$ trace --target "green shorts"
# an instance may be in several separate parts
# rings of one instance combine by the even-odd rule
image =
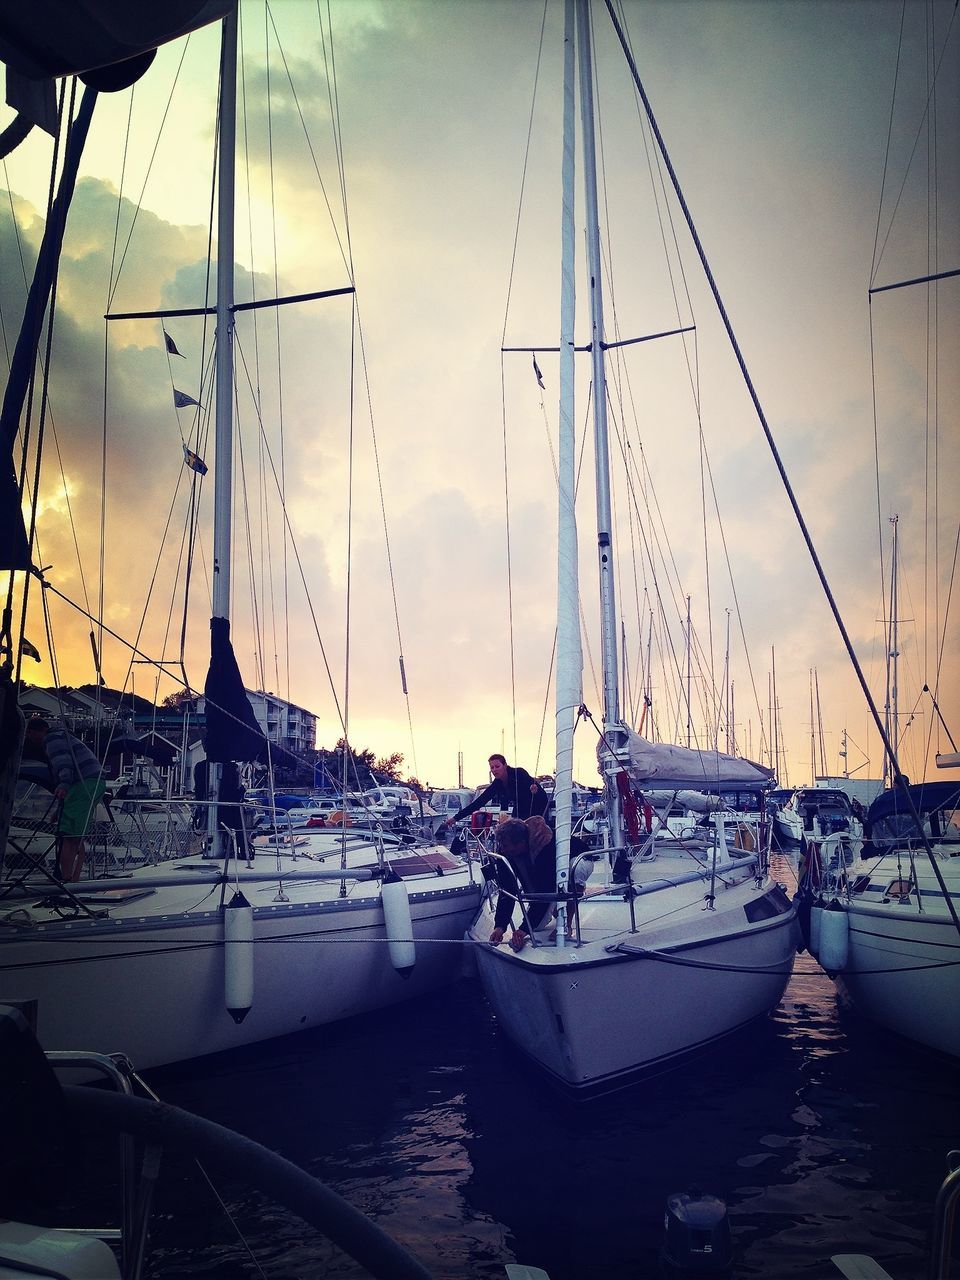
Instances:
[[[98,777],[91,777],[79,781],[71,786],[64,800],[57,832],[63,835],[82,837],[86,831],[96,806],[106,789],[105,781]]]

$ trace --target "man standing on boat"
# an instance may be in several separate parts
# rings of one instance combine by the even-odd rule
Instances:
[[[81,874],[85,853],[83,840],[93,812],[106,790],[102,764],[88,747],[62,727],[50,728],[48,722],[40,717],[32,717],[25,726],[25,754],[34,757],[45,756],[49,763],[55,788],[54,794],[62,803],[58,827],[59,849],[57,856],[57,876],[65,881],[76,881]]]
[[[549,804],[549,796],[523,767],[510,767],[501,753],[495,753],[487,760],[494,780],[473,801],[445,820],[442,826],[449,826],[489,804],[498,803],[502,815],[509,814],[514,818],[525,819],[533,815],[545,815]]]

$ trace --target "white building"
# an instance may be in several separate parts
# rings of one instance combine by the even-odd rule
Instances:
[[[246,690],[248,697],[261,730],[270,742],[275,743],[295,753],[315,750],[317,717],[307,710],[267,692]]]

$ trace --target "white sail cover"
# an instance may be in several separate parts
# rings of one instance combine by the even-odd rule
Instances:
[[[732,790],[770,785],[774,776],[773,770],[752,761],[718,752],[688,748],[676,745],[651,742],[628,730],[627,747],[629,758],[625,763],[630,779],[636,785],[661,789]]]

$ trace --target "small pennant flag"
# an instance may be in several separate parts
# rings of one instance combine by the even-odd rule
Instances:
[[[163,334],[167,353],[185,358],[181,352],[180,353],[172,337],[164,329]]]
[[[185,466],[187,466],[202,476],[206,474],[208,469],[206,464],[198,454],[190,449],[184,443],[183,448]]]
[[[540,389],[545,389],[541,371],[538,365],[534,353],[533,358],[533,369]]]
[[[199,407],[199,402],[184,392],[174,389],[173,394],[175,407],[179,409],[191,406],[195,406]]]
[[[23,656],[31,658],[38,662],[42,661],[40,651],[26,638],[22,637],[20,643],[20,652]]]

